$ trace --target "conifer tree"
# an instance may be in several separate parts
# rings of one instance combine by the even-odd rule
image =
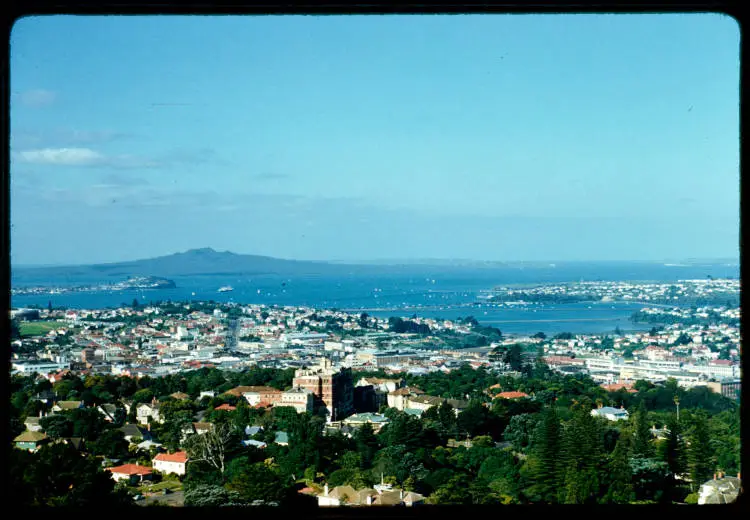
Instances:
[[[603,436],[600,424],[590,413],[591,407],[589,402],[577,407],[572,418],[565,427],[562,437],[561,453],[559,460],[561,485],[558,491],[558,495],[561,502],[575,504],[591,503],[599,496],[599,462],[603,457]]]
[[[691,480],[691,489],[696,490],[705,481],[710,478],[712,471],[712,463],[709,442],[709,437],[706,411],[700,410],[695,413],[694,428],[690,436],[687,454],[689,475]]]
[[[683,439],[682,439],[680,426],[675,416],[671,416],[666,426],[667,427],[666,438],[659,446],[658,458],[667,463],[670,471],[674,476],[681,475],[685,470],[685,448]]]
[[[606,503],[625,504],[631,502],[635,497],[632,482],[632,469],[629,462],[631,447],[631,439],[626,436],[620,436],[612,453],[608,456],[606,480],[608,486],[607,491],[603,498],[602,502]]]
[[[653,447],[651,443],[651,435],[647,418],[647,411],[644,400],[642,400],[633,418],[633,441],[632,456],[640,458],[649,458],[653,456]]]
[[[532,482],[532,493],[544,502],[557,502],[556,496],[559,485],[558,472],[558,458],[560,454],[560,422],[555,408],[553,406],[546,409],[542,414],[541,420],[535,431],[534,449],[530,458],[530,474]]]

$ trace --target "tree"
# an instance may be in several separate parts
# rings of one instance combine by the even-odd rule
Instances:
[[[265,503],[280,502],[290,495],[291,487],[288,483],[284,483],[274,471],[263,462],[251,463],[246,459],[238,458],[230,462],[227,471],[228,482],[226,486],[230,491],[237,492],[244,502],[261,501]]]
[[[602,500],[603,503],[625,504],[629,503],[634,499],[634,495],[632,483],[632,469],[629,462],[630,456],[630,451],[629,447],[631,442],[629,438],[621,436],[618,440],[614,450],[608,457],[606,477],[605,483],[607,487],[606,493]]]
[[[538,422],[538,414],[519,414],[511,417],[508,425],[503,434],[504,439],[512,444],[514,450],[521,452],[526,450],[529,446],[536,426]]]
[[[647,458],[653,456],[653,447],[651,441],[652,436],[650,430],[648,422],[645,401],[642,400],[633,418],[633,442],[632,453],[634,457]]]
[[[378,441],[370,424],[366,423],[355,432],[354,438],[356,443],[357,451],[360,455],[361,467],[363,469],[369,469],[371,466],[378,448]]]
[[[40,425],[48,436],[54,438],[64,438],[72,436],[73,430],[73,423],[66,415],[58,414],[43,417],[40,421]]]
[[[540,332],[535,333],[532,337],[538,339],[545,340],[546,338],[547,337],[545,333],[540,331]]]
[[[134,298],[132,303],[132,307],[133,309],[137,309],[139,307],[139,303],[137,299]]]
[[[683,474],[685,470],[685,448],[681,433],[681,427],[675,416],[670,416],[667,426],[666,438],[659,445],[658,453],[659,459],[667,463],[670,471],[674,476]]]
[[[138,404],[147,403],[152,401],[154,397],[154,392],[149,388],[145,388],[135,392],[132,397],[133,407],[137,406]]]
[[[368,328],[368,319],[369,317],[367,313],[362,313],[359,318],[359,324],[361,328]]]
[[[441,486],[429,497],[428,502],[432,504],[449,505],[468,505],[472,503],[472,497],[469,491],[471,485],[471,481],[467,475],[459,474],[450,479],[447,483]]]
[[[687,454],[688,464],[688,469],[691,482],[691,487],[694,492],[704,481],[709,479],[712,473],[712,466],[710,442],[710,438],[708,430],[707,415],[705,411],[699,410],[694,415],[694,422],[692,434],[689,437],[689,442]]]
[[[128,458],[129,454],[128,449],[129,443],[124,439],[124,435],[122,431],[113,429],[102,432],[95,441],[91,445],[91,452],[96,455],[101,455],[108,458],[115,459],[123,459]]]
[[[240,493],[228,490],[220,485],[198,485],[186,488],[185,493],[185,505],[192,507],[211,507],[242,506],[247,504],[243,499]]]
[[[237,439],[232,427],[228,424],[215,425],[216,426],[203,434],[195,434],[188,436],[184,444],[189,457],[193,463],[203,462],[217,470],[223,475],[233,445],[237,443]]]
[[[77,450],[68,444],[57,443],[42,447],[37,453],[31,454],[17,450],[11,450],[10,457],[11,478],[8,493],[14,500],[14,504],[21,507],[40,506],[94,507],[100,510],[132,505],[132,500],[123,492],[117,491],[109,473],[103,471],[98,461],[91,457],[82,456]]]
[[[457,420],[457,425],[460,432],[468,434],[471,437],[488,433],[490,420],[489,415],[489,410],[478,401],[472,401],[467,408],[460,413]]]
[[[11,340],[14,340],[21,339],[20,326],[19,320],[17,318],[13,318],[12,320],[11,318]]]
[[[599,495],[599,477],[597,464],[602,457],[602,433],[599,421],[589,413],[590,408],[584,404],[576,409],[572,418],[566,425],[563,432],[560,460],[560,473],[562,484],[559,495],[562,502],[572,504],[593,503]]]
[[[555,407],[550,407],[542,411],[539,423],[535,430],[532,453],[528,460],[529,472],[532,484],[530,491],[532,495],[542,502],[556,502],[556,497],[558,486],[558,458],[560,454],[560,422]]]

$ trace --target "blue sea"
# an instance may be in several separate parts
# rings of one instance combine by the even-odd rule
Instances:
[[[72,308],[106,308],[131,304],[134,298],[143,303],[162,301],[209,301],[323,308],[333,308],[383,317],[412,315],[450,319],[472,315],[483,325],[494,326],[507,334],[560,333],[612,333],[618,325],[621,330],[649,330],[651,325],[630,323],[629,316],[644,305],[631,303],[532,304],[515,308],[501,307],[483,302],[479,297],[483,292],[499,285],[535,285],[548,283],[586,281],[673,281],[688,279],[739,277],[739,266],[732,265],[670,266],[657,264],[588,264],[559,267],[487,269],[468,268],[447,273],[427,268],[419,274],[284,277],[276,275],[250,276],[208,275],[172,278],[178,286],[174,289],[89,292],[58,294],[14,295],[11,303],[15,307],[54,305]],[[12,287],[82,285],[118,281],[109,279],[42,280],[26,274],[12,277]],[[218,293],[217,289],[226,285],[232,286],[234,291]]]

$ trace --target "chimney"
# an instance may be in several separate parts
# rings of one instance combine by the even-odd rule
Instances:
[[[326,483],[324,487],[324,496],[328,496],[329,492],[329,487],[327,483]]]
[[[400,500],[403,500],[404,496],[404,494],[403,489],[400,489]]]
[[[366,505],[372,505],[372,496],[368,494],[366,498]]]
[[[715,472],[713,475],[713,480],[716,480],[717,479],[717,475]]]

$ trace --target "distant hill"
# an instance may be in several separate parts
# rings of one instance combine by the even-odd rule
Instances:
[[[19,266],[12,269],[13,277],[56,278],[77,279],[75,278],[98,279],[107,277],[147,276],[166,277],[208,275],[286,275],[290,276],[311,275],[356,275],[409,272],[426,267],[424,263],[395,265],[391,264],[373,265],[291,260],[255,255],[238,254],[227,251],[220,252],[210,248],[201,248],[154,258],[113,263],[73,266]],[[430,265],[432,271],[441,271],[458,267],[448,265]]]
[[[57,280],[64,279],[72,283],[79,280],[103,280],[111,278],[124,279],[130,276],[149,276],[169,278],[183,276],[214,275],[268,275],[301,276],[308,275],[327,276],[424,274],[433,276],[460,272],[469,269],[490,272],[522,272],[527,270],[548,272],[552,278],[559,278],[561,269],[571,272],[562,278],[571,279],[587,276],[587,273],[607,271],[611,276],[600,275],[612,279],[636,279],[633,269],[639,266],[671,274],[676,269],[649,262],[563,262],[559,263],[537,262],[505,262],[425,259],[421,260],[385,260],[364,262],[353,264],[331,262],[290,260],[256,255],[238,254],[226,251],[220,252],[210,248],[201,248],[154,258],[122,262],[75,266],[16,266],[11,269],[12,279],[17,282],[30,279],[37,280]],[[699,277],[705,277],[705,273],[700,272]],[[662,278],[655,276],[648,279]]]
[[[242,255],[226,251],[220,252],[210,248],[201,248],[154,258],[122,262],[76,266],[19,267],[12,270],[18,275],[33,274],[37,276],[49,275],[51,277],[65,276],[69,277],[122,276],[175,276],[229,274],[257,275],[264,274],[324,274],[334,266],[323,262],[295,261],[255,255]]]

